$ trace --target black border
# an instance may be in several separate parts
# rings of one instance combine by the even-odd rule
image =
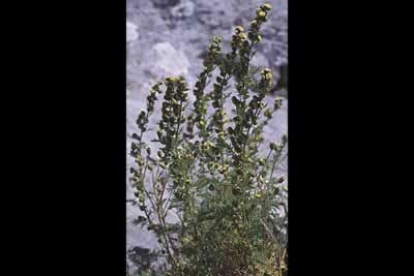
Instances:
[[[342,106],[346,104],[344,93],[349,93],[342,77],[348,68],[347,63],[341,61],[348,53],[339,46],[342,29],[336,24],[341,15],[332,5],[325,2],[305,1],[289,1],[289,108],[288,112],[289,160],[289,224],[288,228],[289,240],[288,252],[289,256],[289,276],[314,274],[319,276],[324,275],[341,275],[352,268],[344,264],[349,256],[355,256],[346,244],[352,237],[348,230],[352,223],[343,219],[350,216],[345,210],[352,212],[352,204],[344,200],[347,195],[341,189],[347,186],[344,168],[350,167],[345,155],[351,145],[342,140],[350,137],[344,119],[345,115],[350,119],[349,110],[345,111]]]
[[[380,24],[392,24],[392,18],[383,19],[392,7],[386,6],[386,11],[378,11],[380,4],[356,2],[308,1],[295,1],[289,0],[289,198],[289,276],[304,275],[378,275],[386,272],[397,276],[398,265],[391,267],[390,258],[400,258],[387,249],[397,235],[392,228],[384,225],[386,219],[396,216],[387,211],[385,202],[392,198],[386,195],[390,183],[388,174],[392,165],[383,160],[398,160],[397,156],[389,159],[386,145],[391,144],[383,140],[392,139],[392,134],[387,132],[387,127],[392,128],[393,124],[385,126],[394,112],[386,102],[390,93],[400,78],[392,72],[396,65],[386,64],[384,53],[400,51],[389,46],[395,42],[385,35],[387,28]],[[398,259],[394,264],[401,263]]]
[[[16,211],[13,227],[16,238],[11,239],[14,254],[10,253],[17,261],[12,270],[29,274],[54,275],[125,275],[126,259],[126,98],[126,1],[78,1],[54,2],[49,5],[38,3],[24,15],[24,26],[16,26],[16,34],[24,32],[21,41],[9,40],[24,47],[16,52],[17,58],[25,54],[23,59],[14,61],[19,67],[19,79],[13,83],[15,93],[19,107],[13,110],[21,110],[15,124],[24,133],[10,132],[18,145],[10,147],[19,161],[11,163],[19,170],[11,177],[25,183],[16,185],[17,191],[9,195],[17,195],[22,210]]]

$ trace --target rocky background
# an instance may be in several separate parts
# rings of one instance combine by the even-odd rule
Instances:
[[[235,25],[239,25],[247,27],[254,16],[256,8],[264,2],[255,0],[127,0],[127,134],[127,146],[129,151],[132,135],[137,129],[135,122],[139,112],[145,108],[145,99],[151,85],[157,81],[168,76],[184,75],[192,88],[201,69],[203,57],[213,35],[222,36],[225,53]],[[269,0],[273,7],[269,19],[263,29],[263,38],[252,64],[270,68],[273,72],[277,85],[273,94],[266,99],[273,103],[273,97],[277,95],[285,97],[283,108],[277,112],[264,131],[265,144],[275,140],[279,141],[282,135],[287,133],[287,46],[287,0]],[[156,257],[151,255],[151,250],[157,247],[157,242],[152,233],[135,225],[134,221],[140,213],[136,205],[131,185],[127,180],[127,251],[128,268],[131,273],[156,262]],[[279,210],[277,224],[286,232],[286,210]],[[287,172],[287,157],[278,169],[279,175]],[[157,107],[150,123],[154,125],[157,121]],[[134,164],[129,156],[127,162],[128,166]],[[286,201],[287,195],[280,200]],[[147,141],[153,138],[147,136]]]

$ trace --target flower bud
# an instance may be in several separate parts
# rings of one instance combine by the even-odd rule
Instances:
[[[272,6],[270,5],[272,4],[266,3],[262,5],[261,4],[260,8],[265,11],[267,11],[271,10]]]
[[[214,36],[216,37],[213,38],[213,42],[217,44],[221,42],[222,41],[221,37]]]
[[[262,9],[258,9],[256,13],[259,18],[265,18],[266,16],[266,11],[265,13]]]
[[[270,144],[270,148],[271,150],[275,150],[275,152],[278,148],[277,144],[275,142],[271,142]]]
[[[264,113],[265,116],[269,119],[271,119],[272,118],[272,114],[270,110],[268,109],[266,109]]]
[[[242,32],[244,32],[244,28],[241,26],[237,26],[235,29],[236,34],[238,34]]]
[[[244,33],[239,33],[238,36],[240,40],[246,40],[247,39],[247,35]]]

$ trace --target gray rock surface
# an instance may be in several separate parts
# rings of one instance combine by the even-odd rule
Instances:
[[[184,75],[192,88],[202,67],[202,58],[213,35],[217,35],[223,37],[224,52],[228,49],[228,44],[235,25],[247,26],[254,16],[255,10],[263,1],[254,0],[127,0],[127,135],[127,147],[129,152],[132,134],[137,131],[135,121],[140,111],[145,108],[145,99],[151,85],[157,81],[170,75]],[[278,81],[281,67],[287,65],[288,60],[287,51],[287,0],[269,0],[273,7],[270,17],[263,30],[263,40],[259,46],[258,51],[252,63],[258,66],[269,67]],[[153,259],[145,249],[152,249],[157,248],[157,242],[154,235],[145,229],[141,229],[133,223],[140,212],[134,202],[134,197],[132,188],[128,180],[127,187],[127,234],[128,264],[130,272],[137,271],[139,266],[144,266]],[[264,131],[265,143],[276,140],[280,141],[281,136],[287,132],[287,98],[281,110],[277,112]],[[286,173],[287,167],[287,157],[276,172],[280,174]],[[157,105],[155,113],[150,122],[153,126],[157,121]],[[283,89],[277,92],[281,95],[287,95],[287,90]],[[133,160],[128,156],[128,166],[133,166]],[[273,96],[268,96],[267,101],[273,102]],[[143,254],[147,256],[144,261],[138,254]],[[284,211],[279,209],[279,215],[284,215]],[[145,140],[149,140],[155,137],[147,136]]]

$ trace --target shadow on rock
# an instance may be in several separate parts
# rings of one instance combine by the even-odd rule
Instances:
[[[135,272],[139,274],[150,269],[151,268],[151,264],[158,260],[158,256],[157,254],[150,251],[150,249],[136,246],[128,250],[128,254],[129,260],[139,269]]]

